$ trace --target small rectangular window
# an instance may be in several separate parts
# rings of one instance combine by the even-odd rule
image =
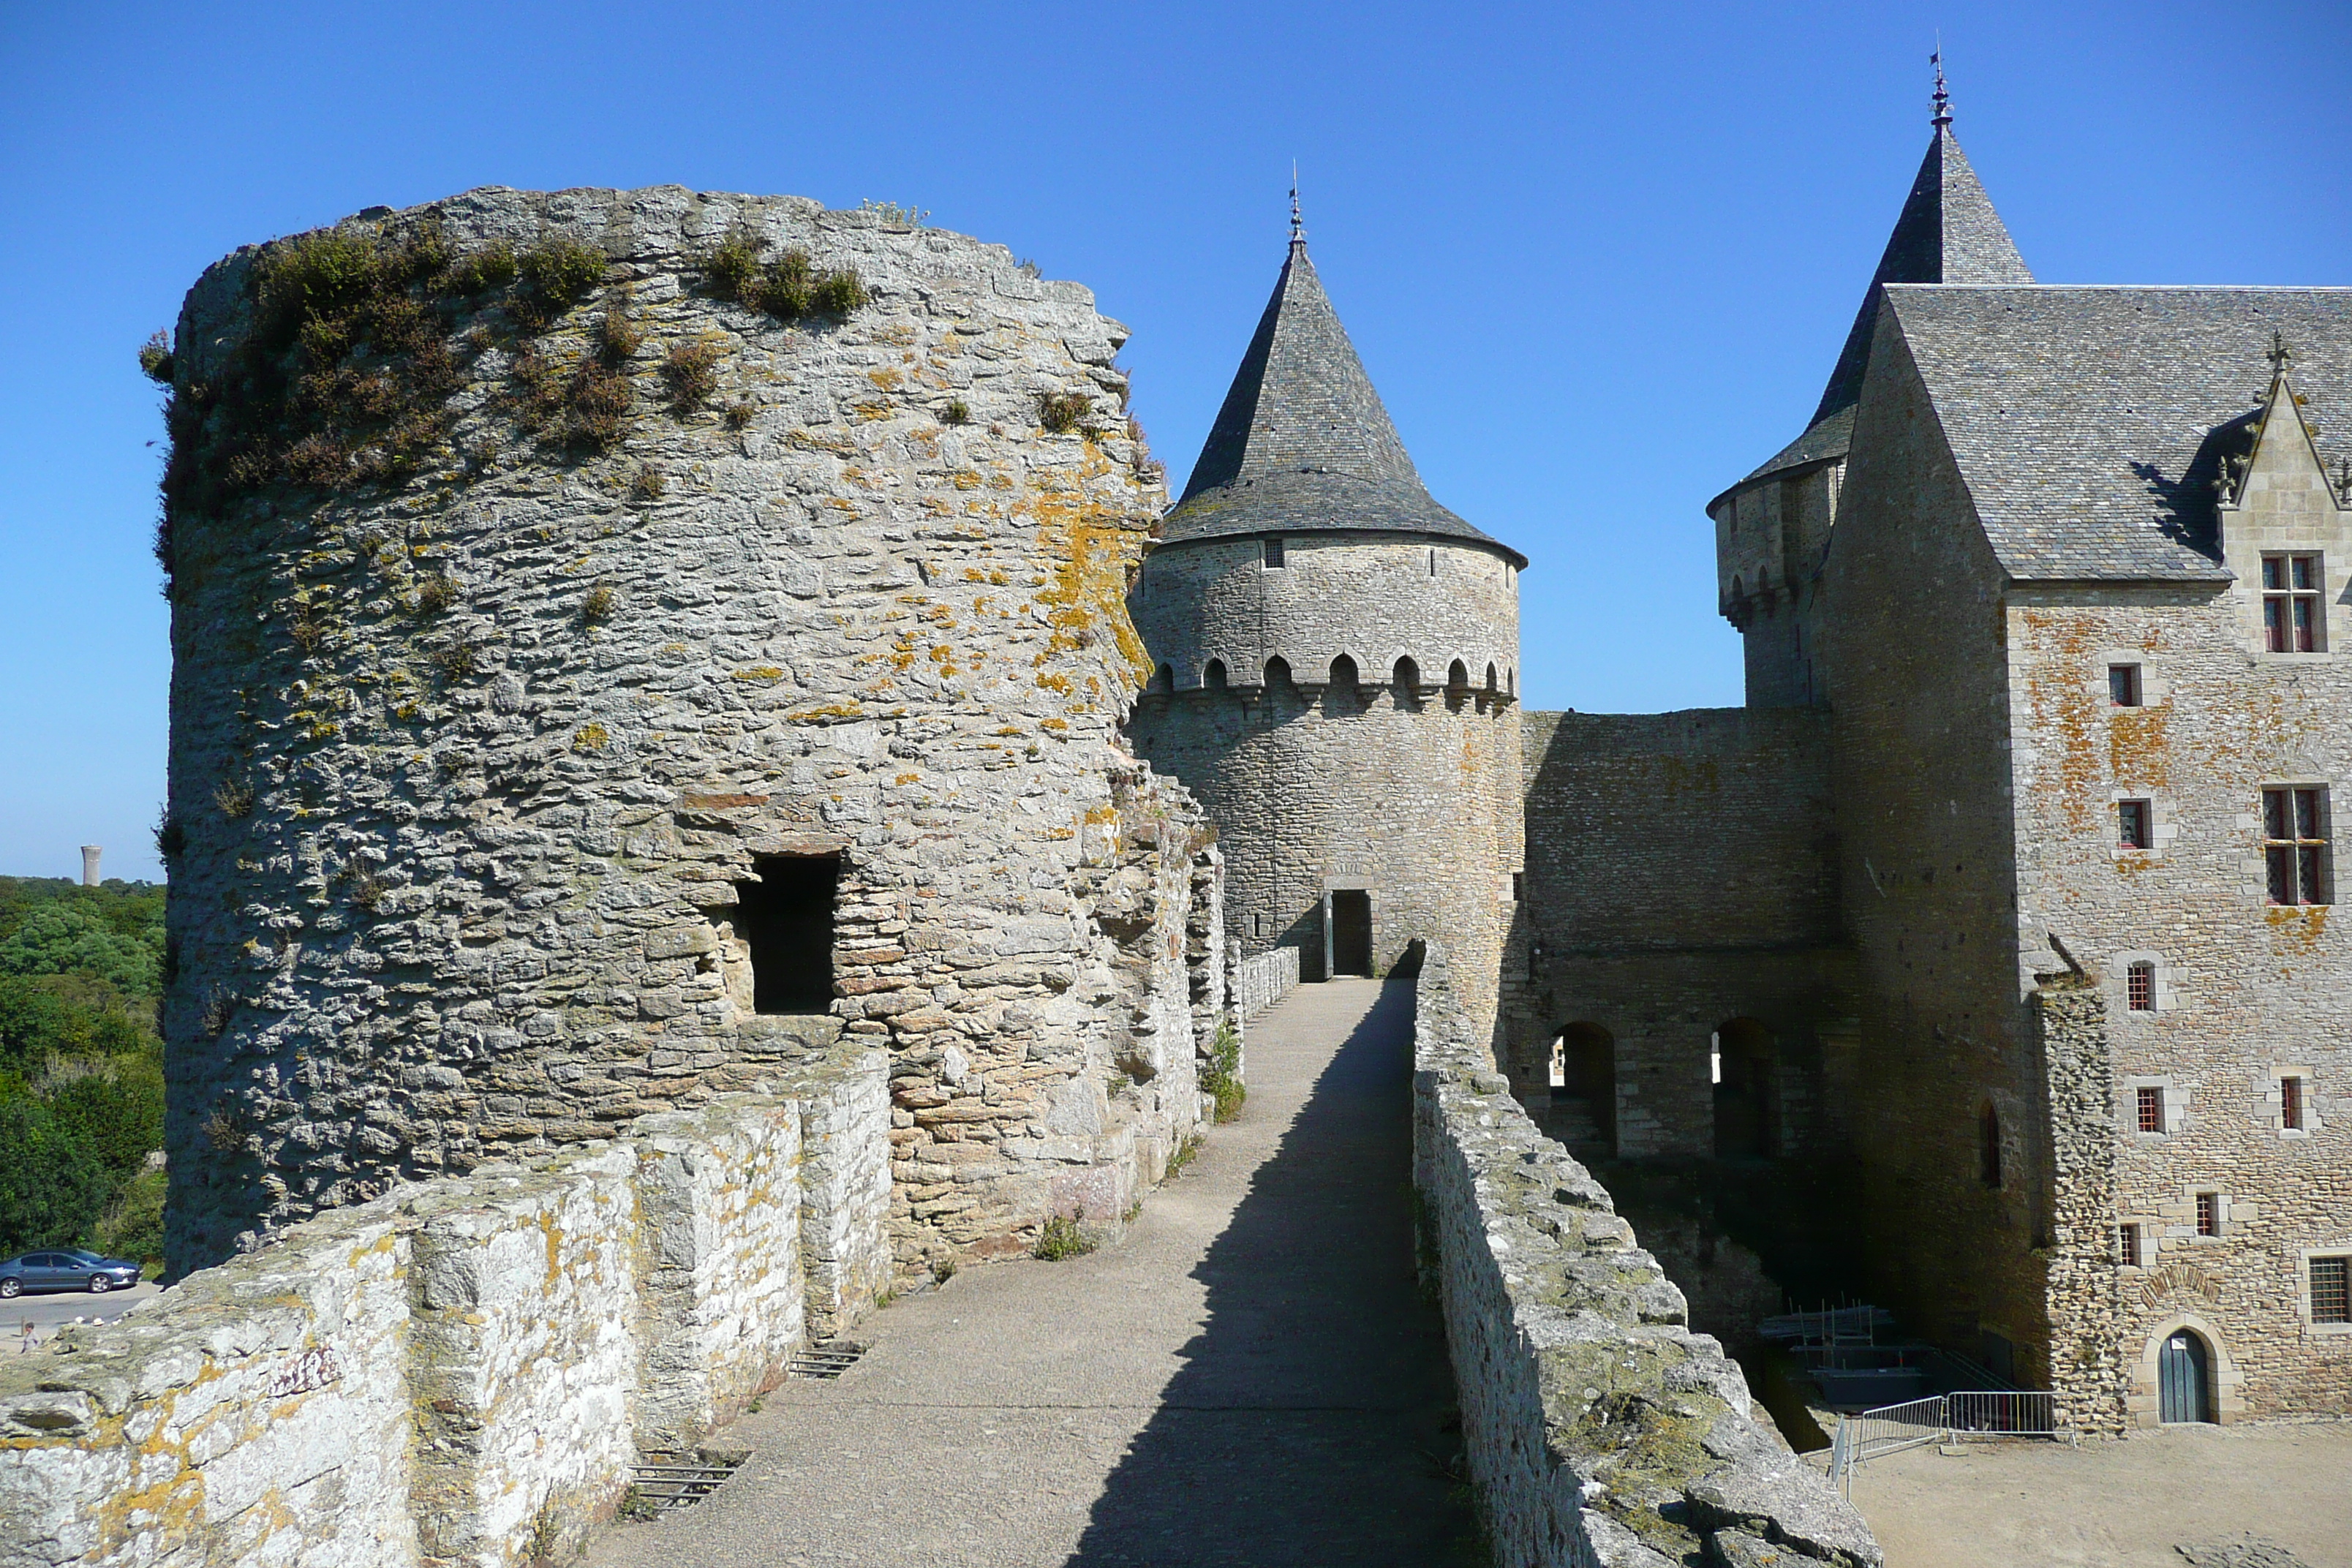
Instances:
[[[2108,670],[2112,705],[2121,707],[2137,707],[2142,705],[2140,666],[2127,664],[2110,665]]]
[[[2119,1242],[2120,1261],[2126,1267],[2142,1267],[2142,1250],[2140,1227],[2133,1223],[2120,1226]]]
[[[2280,554],[2263,557],[2264,634],[2267,652],[2312,652],[2320,650],[2323,622],[2320,607],[2320,592],[2325,581],[2320,556],[2314,554]]]
[[[2147,960],[2128,963],[2126,971],[2127,1005],[2132,1012],[2154,1010],[2153,991],[2154,964]]]
[[[1514,901],[1525,901],[1525,873],[1521,871],[1515,871],[1511,874],[1512,898]]]
[[[836,892],[842,862],[839,855],[753,857],[753,879],[736,883],[740,901],[734,913],[739,935],[745,942],[752,972],[755,1013],[762,1015],[823,1014],[834,1001],[834,949]]]
[[[2312,1316],[2314,1323],[2352,1323],[2352,1256],[2314,1257],[2310,1261]]]
[[[2142,1086],[2137,1089],[2137,1127],[2141,1133],[2162,1133],[2165,1130],[2162,1089],[2156,1086]]]
[[[1433,579],[1437,574],[1437,558],[1433,547],[1428,551],[1428,575]]]
[[[2263,819],[2267,895],[2271,903],[2278,905],[2318,905],[2329,903],[2326,792],[2315,787],[2266,788],[2263,793]]]
[[[2145,800],[2126,800],[2118,803],[2119,844],[2123,847],[2144,850],[2152,847],[2151,803]]]
[[[2219,1194],[2215,1193],[2200,1193],[2196,1195],[2196,1214],[2197,1234],[2202,1237],[2218,1237],[2221,1233]]]
[[[2288,1076],[2281,1079],[2282,1128],[2288,1130],[2300,1130],[2304,1128],[2303,1081],[2299,1077]]]
[[[1286,565],[1285,541],[1279,538],[1268,538],[1263,542],[1264,565],[1265,569],[1283,569]]]

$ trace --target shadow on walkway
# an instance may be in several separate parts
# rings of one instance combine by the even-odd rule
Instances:
[[[1297,1117],[1192,1275],[1206,1287],[1207,1326],[1183,1348],[1186,1363],[1166,1385],[1157,1411],[1108,1479],[1067,1568],[1186,1568],[1190,1565],[1484,1564],[1469,1497],[1444,1471],[1460,1447],[1442,1320],[1416,1286],[1412,1233],[1410,1070],[1412,984],[1391,980],[1314,1083]],[[1253,1076],[1278,1085],[1285,1052],[1315,1053],[1315,1046],[1252,1043]]]

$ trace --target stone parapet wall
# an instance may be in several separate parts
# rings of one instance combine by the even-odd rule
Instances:
[[[1283,945],[1246,958],[1237,958],[1233,965],[1232,1008],[1236,1020],[1245,1023],[1284,998],[1299,984],[1299,950]]]
[[[1684,1301],[1588,1172],[1528,1119],[1453,992],[1446,953],[1433,943],[1416,989],[1415,1180],[1422,1205],[1423,1265],[1440,1286],[1472,1474],[1502,1563],[1660,1568],[1694,1561],[1748,1566],[1815,1561],[1859,1568],[1884,1561],[1864,1522],[1758,1420],[1743,1374],[1715,1340],[1685,1327]]]
[[[45,1350],[0,1366],[0,1563],[86,1568],[300,1563],[305,1568],[505,1568],[528,1562],[534,1532],[551,1531],[566,1550],[619,1502],[637,1453],[685,1448],[778,1381],[816,1322],[846,1328],[887,1274],[883,1053],[847,1043],[786,1095],[733,1097],[641,1121],[627,1138],[415,1185],[289,1226],[272,1247],[192,1274],[114,1324],[65,1328]]]

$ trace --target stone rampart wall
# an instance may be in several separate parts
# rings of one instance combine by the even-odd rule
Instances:
[[[1250,957],[1238,959],[1233,965],[1233,1011],[1237,1020],[1245,1023],[1286,997],[1299,983],[1299,951],[1295,946],[1276,947]]]
[[[817,1323],[845,1328],[888,1275],[883,1054],[850,1043],[781,1094],[735,1097],[642,1121],[628,1138],[415,1185],[289,1226],[273,1246],[191,1275],[114,1324],[65,1328],[45,1350],[0,1363],[0,1563],[100,1568],[298,1563],[306,1568],[504,1568],[527,1562],[534,1532],[551,1531],[564,1552],[618,1503],[637,1453],[685,1448],[780,1379]]]
[[[1662,1568],[1696,1560],[1748,1568],[1774,1562],[1878,1565],[1881,1552],[1860,1518],[1759,1422],[1742,1373],[1714,1340],[1685,1327],[1684,1300],[1587,1171],[1530,1122],[1454,994],[1444,950],[1433,943],[1416,991],[1415,1178],[1422,1203],[1423,1261],[1440,1286],[1470,1460],[1499,1562],[1516,1564]]]

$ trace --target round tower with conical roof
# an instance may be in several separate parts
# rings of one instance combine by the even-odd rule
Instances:
[[[1138,752],[1191,786],[1218,826],[1228,868],[1227,930],[1251,952],[1297,946],[1304,978],[1391,973],[1426,938],[1444,940],[1466,1002],[1489,1021],[1521,861],[1522,819],[1517,710],[1517,579],[1526,559],[1436,502],[1427,491],[1322,288],[1302,237],[1294,233],[1286,264],[1182,497],[1170,512],[1129,600],[1156,672],[1129,721]]]

